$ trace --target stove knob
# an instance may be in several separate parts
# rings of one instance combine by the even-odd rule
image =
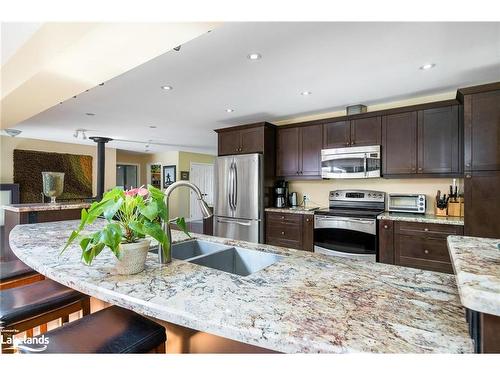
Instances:
[[[335,196],[338,197],[339,195],[339,193],[335,193]]]
[[[368,197],[371,197],[371,193],[368,193]]]

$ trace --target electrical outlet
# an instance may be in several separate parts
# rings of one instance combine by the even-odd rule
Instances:
[[[304,202],[309,202],[310,200],[311,199],[309,194],[305,193],[304,192],[303,197]]]

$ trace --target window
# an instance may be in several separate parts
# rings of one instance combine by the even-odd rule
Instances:
[[[116,175],[116,185],[124,189],[128,189],[138,187],[138,166],[136,165],[117,164]]]

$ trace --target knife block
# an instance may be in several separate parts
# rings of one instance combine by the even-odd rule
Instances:
[[[461,211],[461,205],[463,205],[459,202],[449,202],[448,205],[448,216],[457,217],[458,217],[462,216]]]
[[[435,208],[435,215],[438,216],[448,216],[447,212],[447,208],[443,209],[439,209],[436,205]]]

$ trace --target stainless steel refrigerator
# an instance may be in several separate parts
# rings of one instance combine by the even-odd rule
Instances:
[[[215,168],[215,183],[214,222],[214,235],[239,240],[254,242],[263,242],[263,218],[264,212],[263,205],[263,167],[261,154],[242,155],[217,157]]]

